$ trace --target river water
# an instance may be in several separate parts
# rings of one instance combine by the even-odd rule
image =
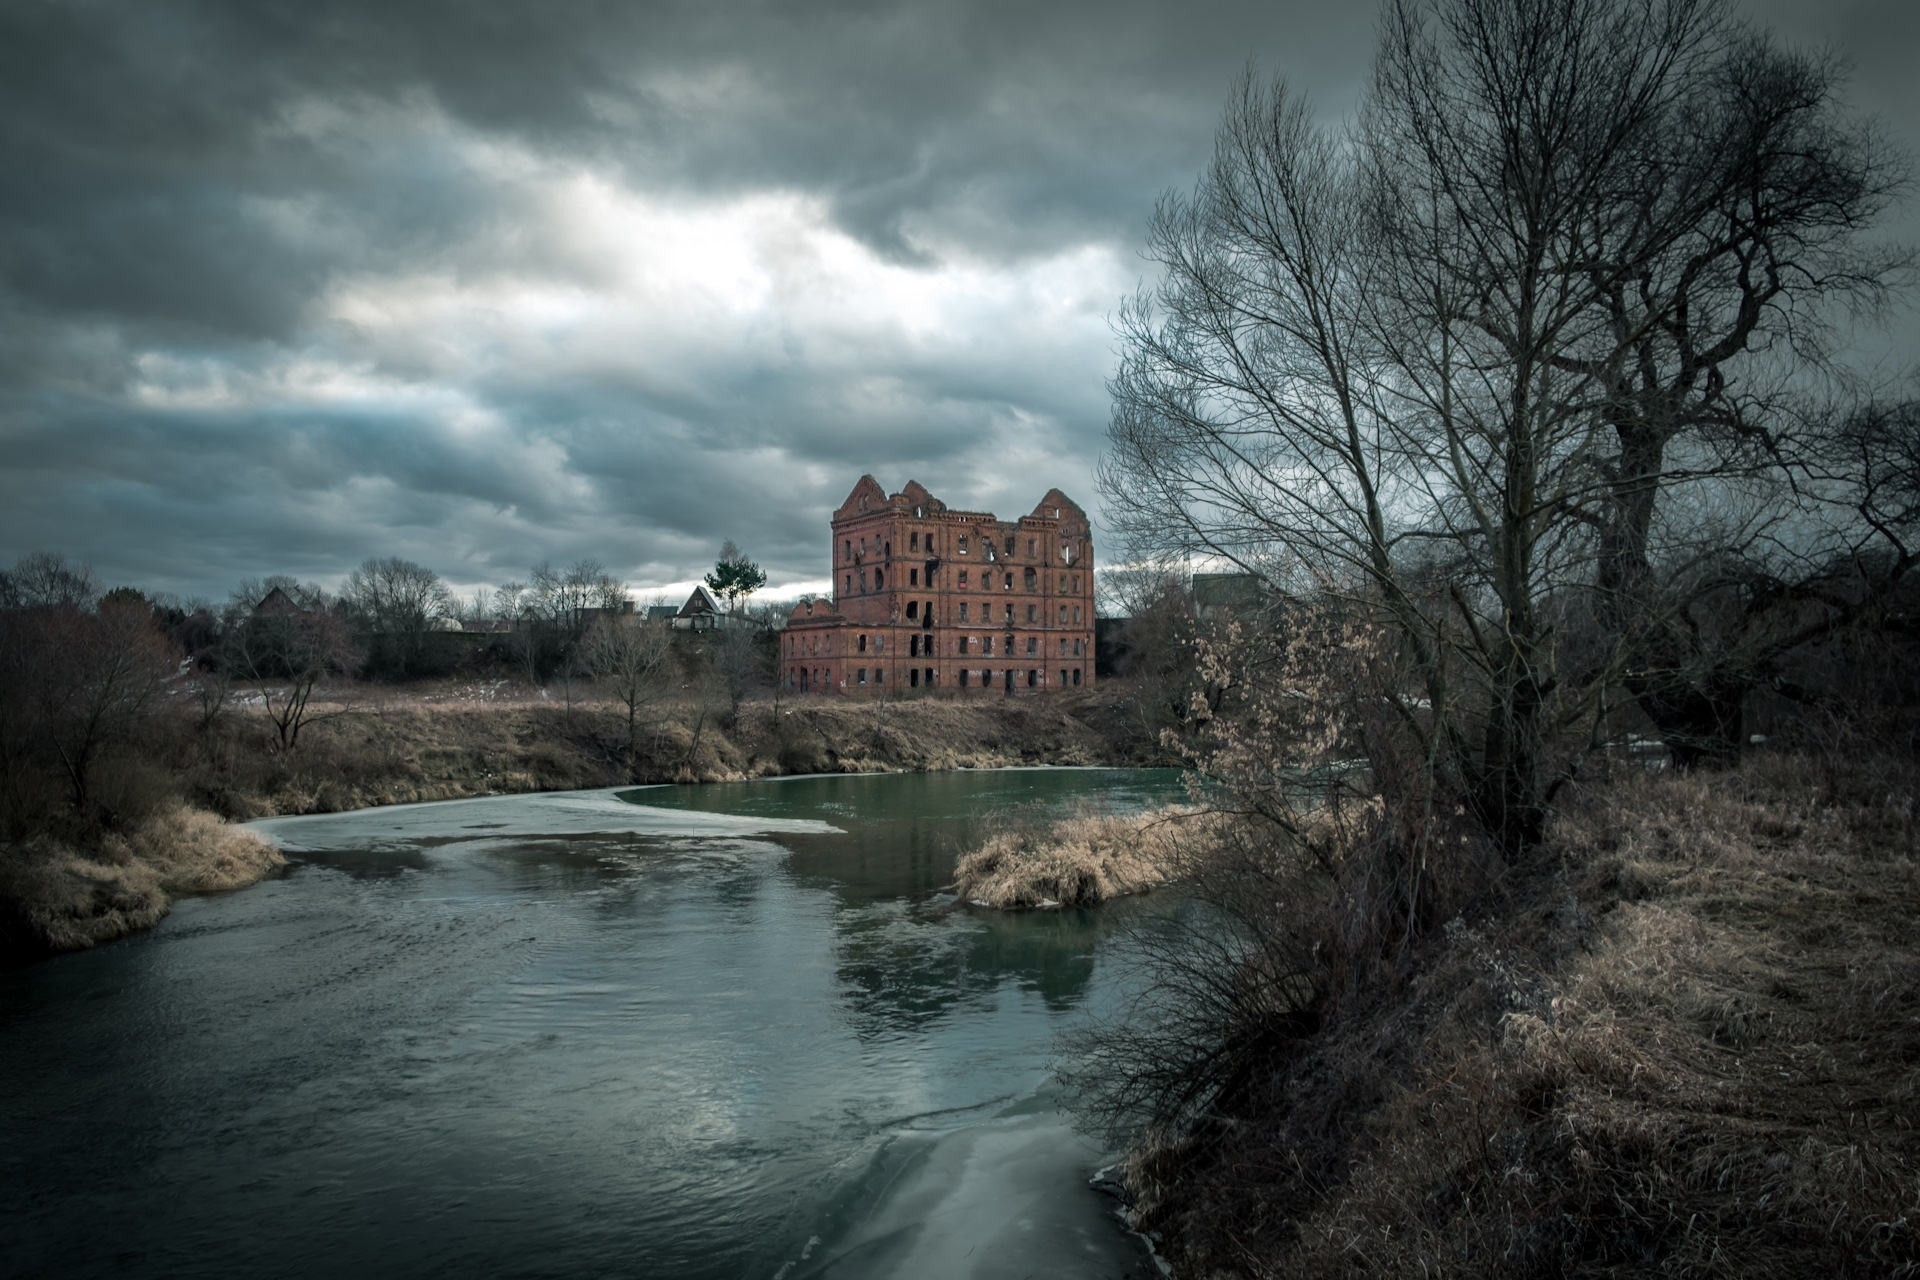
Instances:
[[[151,933],[0,976],[0,1274],[257,1276],[1084,1277],[1155,1274],[1084,1181],[1105,1155],[1058,1112],[1047,1065],[1059,1029],[1114,999],[1113,926],[1136,906],[1008,915],[966,907],[940,891],[983,818],[1024,804],[1062,811],[1090,802],[1120,813],[1178,797],[1172,771],[1022,770],[852,776],[479,799],[258,823],[292,860],[287,873],[236,894],[185,900]]]

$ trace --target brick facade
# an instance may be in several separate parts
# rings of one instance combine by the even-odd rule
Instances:
[[[796,691],[899,694],[931,689],[1019,694],[1093,684],[1093,551],[1086,513],[1057,489],[1050,490],[1030,515],[1004,522],[990,513],[952,511],[915,481],[889,497],[871,476],[863,476],[831,521],[834,598],[797,605],[781,638],[786,683]]]

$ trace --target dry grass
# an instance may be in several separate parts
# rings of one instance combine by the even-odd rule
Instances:
[[[1920,903],[1915,814],[1920,774],[1909,761],[1859,760],[1843,773],[1773,757],[1718,776],[1625,776],[1584,796],[1560,818],[1548,857],[1515,875],[1500,901],[1450,927],[1412,989],[1347,1019],[1306,1044],[1205,1132],[1142,1144],[1132,1168],[1142,1225],[1166,1231],[1189,1274],[1533,1276],[1537,1275],[1882,1276],[1920,1274]]]
[[[1126,818],[1082,813],[1070,818],[1039,824],[1014,822],[990,834],[980,848],[961,857],[955,872],[955,890],[963,900],[1002,909],[1092,905],[1114,897],[1145,891],[1175,878],[1205,856],[1217,837],[1220,821],[1217,815],[1174,807]]]
[[[6,907],[0,926],[0,947],[18,956],[83,949],[150,927],[168,913],[172,896],[229,890],[252,884],[285,862],[283,857],[260,838],[204,812],[172,804],[122,833],[107,833],[84,850],[42,837],[0,851],[0,900]]]

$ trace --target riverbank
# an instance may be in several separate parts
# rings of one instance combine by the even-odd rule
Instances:
[[[261,712],[241,706],[200,725],[178,715],[105,774],[118,820],[0,846],[0,953],[15,961],[100,944],[153,925],[180,894],[233,889],[272,873],[279,857],[225,822],[471,797],[676,781],[706,783],[798,774],[944,770],[1014,766],[1156,763],[1156,745],[1129,731],[1124,690],[1092,690],[1027,698],[859,700],[832,698],[751,698],[732,717],[711,702],[688,701],[659,708],[631,736],[623,708],[585,697],[569,706],[551,692],[495,684],[335,689],[289,752]]]
[[[1907,1274],[1920,1266],[1920,1134],[1911,1122],[1920,1092],[1920,827],[1915,826],[1920,773],[1910,760],[1758,757],[1726,772],[1673,777],[1628,770],[1572,799],[1556,821],[1548,847],[1445,930],[1410,981],[1365,990],[1274,1041],[1265,1065],[1185,1136],[1151,1135],[1133,1152],[1129,1178],[1137,1226],[1162,1233],[1178,1274],[1228,1276],[1646,1274],[1758,1277]]]

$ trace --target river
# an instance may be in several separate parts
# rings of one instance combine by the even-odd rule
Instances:
[[[0,1270],[10,1275],[280,1276],[1067,1277],[1154,1275],[1085,1178],[1108,1157],[1058,1111],[1047,1064],[1058,1030],[1114,998],[1113,929],[1131,903],[1090,910],[1009,915],[972,908],[939,891],[981,820],[1024,804],[1062,811],[1090,802],[1122,813],[1180,795],[1173,771],[1024,769],[827,777],[490,798],[256,823],[288,852],[286,873],[235,894],[185,900],[152,932],[0,976]]]

